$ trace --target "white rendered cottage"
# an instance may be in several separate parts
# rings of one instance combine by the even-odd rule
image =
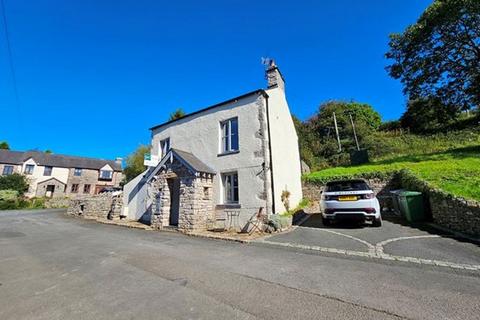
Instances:
[[[160,160],[143,173],[127,184],[124,189],[124,216],[132,220],[144,220],[159,228],[174,226],[181,230],[205,229],[208,220],[228,210],[239,212],[239,227],[248,229],[247,222],[261,207],[267,214],[278,214],[286,211],[282,197],[282,193],[287,190],[290,195],[288,199],[290,208],[294,207],[302,200],[301,169],[297,136],[286,99],[284,80],[278,68],[272,61],[267,70],[268,89],[260,89],[217,104],[175,120],[151,128],[152,135],[151,156]]]

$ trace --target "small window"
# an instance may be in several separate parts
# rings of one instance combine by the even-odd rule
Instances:
[[[204,197],[202,197],[206,200],[210,199],[210,188],[208,187],[204,187],[203,190]]]
[[[44,170],[44,174],[42,175],[47,176],[51,176],[53,168],[54,167],[49,166],[45,166]]]
[[[229,173],[223,175],[224,201],[224,203],[229,204],[237,204],[239,201],[239,193],[238,178],[238,174],[236,173]]]
[[[83,193],[89,194],[91,189],[91,185],[89,184],[85,184],[83,189]]]
[[[10,165],[5,165],[3,169],[3,175],[9,175],[13,174],[13,171],[14,167]]]
[[[82,169],[80,168],[75,168],[74,171],[74,176],[81,176],[82,174]]]
[[[109,170],[101,170],[100,173],[100,179],[103,180],[112,180],[113,172]]]
[[[161,141],[160,140],[161,157],[162,158],[167,154],[170,149],[170,138],[167,138]]]
[[[77,184],[72,184],[71,187],[71,193],[77,193],[79,188],[79,185]]]
[[[239,150],[238,122],[238,118],[232,118],[221,123],[221,153],[225,153],[234,152]]]
[[[28,175],[32,175],[34,170],[35,165],[30,164],[26,164],[28,165],[25,165],[24,174]]]

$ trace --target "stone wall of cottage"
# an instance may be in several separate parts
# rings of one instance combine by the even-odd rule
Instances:
[[[37,184],[36,193],[36,197],[44,197],[46,193],[47,187],[49,185],[53,185],[55,188],[53,194],[53,198],[61,198],[65,197],[65,184],[64,184],[58,180],[54,179],[48,179]]]
[[[82,169],[82,172],[80,176],[74,176],[75,168],[70,168],[68,175],[68,181],[66,190],[66,194],[72,197],[82,197],[89,194],[92,195],[104,187],[113,186],[118,187],[120,182],[122,178],[122,172],[113,172],[112,180],[99,180],[99,170],[91,169]],[[78,192],[72,192],[72,185],[77,183],[78,187]],[[88,192],[84,192],[85,185],[90,185],[90,189]]]
[[[81,176],[75,176],[74,171],[75,173],[75,168],[70,168],[68,176],[68,183],[66,193],[75,196],[79,196],[88,194],[93,195],[95,191],[95,187],[98,181],[99,171],[90,169],[82,169]],[[78,192],[72,193],[72,184],[78,184]],[[84,192],[85,185],[90,185],[90,189],[88,193]]]

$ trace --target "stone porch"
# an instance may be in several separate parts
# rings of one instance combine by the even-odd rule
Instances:
[[[156,229],[171,228],[176,228],[180,231],[187,233],[207,229],[207,221],[212,218],[214,214],[213,191],[213,181],[214,175],[213,170],[208,170],[207,166],[199,164],[197,159],[192,155],[176,150],[172,150],[159,165],[159,169],[153,177],[149,187],[149,196],[152,201],[150,217],[150,223],[152,227]]]

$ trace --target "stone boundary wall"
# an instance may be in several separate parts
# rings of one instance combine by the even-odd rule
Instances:
[[[56,198],[50,198],[45,201],[45,208],[68,208],[70,203],[71,199],[67,197],[60,197]]]
[[[439,225],[452,230],[468,234],[476,237],[480,237],[480,201],[468,200],[461,197],[456,197],[441,190],[434,188],[424,181],[418,178],[406,170],[402,170],[397,173],[398,179],[403,188],[410,190],[422,192],[428,203],[433,222]]]
[[[422,192],[425,200],[425,206],[427,213],[427,217],[430,216],[432,221],[440,226],[476,237],[480,237],[480,201],[468,200],[460,197],[456,197],[441,190],[434,188],[424,181],[418,178],[407,170],[402,170],[392,174],[391,178],[383,179],[376,178],[372,179],[365,179],[376,193],[382,207],[392,208],[390,191],[396,189],[403,189]],[[315,183],[303,181],[303,188],[304,197],[310,200],[313,205],[310,210],[313,214],[320,212],[319,205],[320,191],[323,190],[324,185],[320,183]]]
[[[118,220],[122,211],[123,203],[122,198],[122,194],[117,195],[113,195],[109,193],[87,196],[81,198],[71,199],[68,206],[67,214],[71,215],[84,217],[86,218],[101,219]]]

